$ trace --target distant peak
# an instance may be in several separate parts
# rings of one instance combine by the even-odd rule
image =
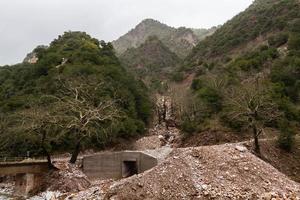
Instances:
[[[140,24],[152,25],[153,24],[159,24],[161,25],[164,24],[159,21],[151,18],[147,18],[147,19],[142,20]]]
[[[151,18],[147,18],[143,20],[142,19],[142,23],[149,23],[150,21],[150,23],[154,22],[158,22],[159,21]]]

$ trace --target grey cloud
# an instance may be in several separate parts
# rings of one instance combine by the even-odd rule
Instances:
[[[172,26],[177,27],[182,26],[200,28],[208,28],[215,25],[222,24],[251,4],[253,0],[150,0],[0,0],[0,65],[17,63],[21,61],[25,56],[29,52],[38,45],[43,44],[47,44],[65,31],[72,30],[76,30],[85,31],[94,37],[108,41],[114,40],[132,28],[143,19],[148,18],[153,18]]]

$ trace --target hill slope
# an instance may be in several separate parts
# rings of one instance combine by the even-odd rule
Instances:
[[[120,57],[121,62],[128,68],[136,74],[140,78],[146,81],[149,78],[153,80],[160,80],[165,79],[168,74],[173,71],[174,68],[180,64],[181,60],[176,54],[172,52],[155,36],[150,36],[146,41],[146,42],[141,45],[137,48],[133,48],[129,49],[123,53]]]
[[[275,36],[281,33],[286,32],[289,26],[295,19],[300,18],[300,2],[297,0],[289,0],[285,1],[281,0],[256,0],[250,7],[226,23],[215,32],[212,36],[208,37],[197,45],[186,59],[186,63],[192,65],[196,65],[205,60],[215,60],[227,57],[225,60],[234,56],[237,52],[241,53],[257,47],[257,44],[262,44],[266,42],[269,36]]]
[[[63,152],[72,149],[79,131],[83,126],[78,124],[85,121],[84,132],[89,134],[82,137],[83,146],[91,148],[100,148],[120,137],[128,137],[143,133],[148,120],[151,114],[151,105],[146,88],[140,81],[136,81],[121,65],[114,53],[112,45],[96,39],[83,32],[66,32],[53,41],[48,48],[38,48],[33,51],[39,59],[35,64],[25,63],[13,66],[7,66],[0,69],[0,155],[15,155],[22,156],[29,150],[33,156],[43,154],[46,149],[54,152],[58,151]],[[105,117],[113,115],[112,111],[118,113],[117,119],[112,121],[105,119],[101,122],[97,121],[96,113],[101,111],[99,106],[104,105],[106,101],[112,104],[104,107],[108,113],[102,113]],[[70,117],[74,118],[73,122],[78,128],[68,129],[66,125]],[[46,134],[44,151],[40,142],[40,133]],[[51,124],[51,116],[55,116],[55,123]],[[73,105],[72,109],[67,107]]]
[[[278,145],[285,150],[292,150],[294,137],[299,132],[300,122],[300,67],[300,0],[256,0],[250,7],[226,23],[213,34],[202,41],[195,47],[190,55],[184,60],[184,64],[181,69],[189,77],[194,76],[193,80],[187,78],[191,86],[191,97],[195,103],[195,108],[187,106],[185,113],[178,113],[182,130],[188,133],[193,133],[201,141],[201,134],[195,134],[211,130],[223,132],[227,130],[238,133],[250,133],[257,137],[249,127],[250,115],[243,119],[237,116],[250,114],[239,109],[251,109],[252,99],[245,100],[252,95],[257,99],[266,98],[255,102],[269,102],[273,105],[272,112],[261,113],[256,122],[262,131],[269,127],[277,129]],[[260,120],[265,117],[270,122]],[[249,105],[242,104],[249,100]],[[263,108],[257,105],[253,108]],[[272,116],[273,112],[278,114]]]
[[[144,20],[133,29],[126,34],[115,41],[111,42],[119,55],[123,53],[130,48],[135,48],[139,46],[145,42],[149,36],[153,36],[154,35],[158,37],[168,48],[182,58],[186,56],[193,47],[203,38],[207,35],[212,34],[210,33],[216,30],[214,29],[198,31],[196,35],[192,29],[182,27],[177,29],[172,27],[170,27],[155,20],[151,19]]]

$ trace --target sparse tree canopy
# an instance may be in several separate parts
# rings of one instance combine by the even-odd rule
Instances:
[[[229,119],[242,122],[246,128],[252,131],[254,140],[255,150],[258,154],[260,151],[258,139],[259,135],[264,132],[263,131],[267,123],[273,122],[281,116],[281,112],[279,110],[277,105],[273,101],[270,96],[270,92],[267,87],[263,86],[258,80],[254,82],[248,82],[239,87],[229,89],[226,94],[226,99],[225,103],[226,107],[227,115]]]
[[[60,122],[64,128],[70,134],[72,134],[76,142],[76,146],[71,158],[70,162],[75,163],[80,150],[81,143],[86,137],[90,137],[95,134],[99,134],[104,130],[103,124],[109,124],[113,123],[116,119],[120,119],[122,116],[120,109],[117,107],[117,103],[118,99],[109,97],[110,96],[99,95],[105,90],[104,83],[94,80],[88,80],[84,77],[80,77],[74,80],[61,81],[62,87],[61,91],[59,96],[53,97],[58,100],[55,104],[59,111],[62,121]]]
[[[18,116],[24,132],[32,137],[38,137],[40,141],[40,146],[43,153],[47,158],[49,168],[53,168],[51,160],[51,155],[50,155],[52,147],[51,146],[51,142],[58,138],[57,136],[55,137],[54,135],[58,129],[62,128],[62,125],[60,123],[60,117],[56,113],[52,106],[46,109],[41,105],[36,105],[31,107],[33,108],[21,110],[18,114]]]

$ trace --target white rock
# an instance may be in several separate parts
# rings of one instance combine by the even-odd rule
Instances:
[[[203,191],[204,189],[205,191],[208,187],[208,185],[204,184],[202,186]]]
[[[247,150],[247,148],[243,146],[236,146],[235,149],[241,152],[246,152]]]

